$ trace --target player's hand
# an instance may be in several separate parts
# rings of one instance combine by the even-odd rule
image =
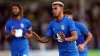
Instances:
[[[60,40],[66,41],[65,36],[62,32],[57,33],[60,35],[61,39]]]
[[[33,37],[28,33],[26,33],[24,37],[29,39],[29,38]]]
[[[10,34],[12,35],[10,36],[15,36],[15,32],[12,28]]]
[[[34,31],[33,33],[33,38],[37,40],[41,39],[40,38]]]
[[[56,39],[63,42],[63,39],[62,38],[58,38]]]
[[[79,44],[78,47],[79,50],[82,51],[84,50],[85,45],[83,44]]]

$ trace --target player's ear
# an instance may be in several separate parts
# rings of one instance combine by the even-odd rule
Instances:
[[[61,7],[61,10],[64,11],[64,9],[65,8]]]

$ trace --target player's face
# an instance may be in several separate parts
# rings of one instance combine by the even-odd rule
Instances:
[[[20,13],[20,9],[16,6],[12,6],[12,15],[14,16],[18,16]]]
[[[62,8],[58,5],[52,5],[52,12],[54,17],[58,17],[60,14],[62,10]]]

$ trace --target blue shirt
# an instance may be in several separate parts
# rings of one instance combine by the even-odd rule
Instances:
[[[52,37],[52,35],[56,36],[56,38],[58,38],[57,34],[59,33],[57,32],[62,32],[65,36],[67,38],[71,36],[71,32],[76,30],[75,25],[73,21],[74,20],[72,20],[67,17],[65,15],[61,21],[56,21],[56,19],[50,22],[50,24],[48,30],[46,34],[47,37]],[[79,51],[77,50],[76,41],[69,42],[65,41],[66,42],[59,42],[58,40],[58,46],[60,54],[68,52],[67,53],[69,52],[73,53],[77,53],[75,52]]]
[[[77,29],[78,36],[77,45],[84,43],[85,39],[84,39],[88,33],[89,30],[87,29],[85,25],[79,22],[74,21],[76,29]]]
[[[6,22],[5,30],[6,34],[10,34],[11,29],[16,30],[14,31],[18,30],[21,30],[22,32],[22,36],[17,37],[15,36],[11,37],[11,44],[10,42],[11,46],[11,49],[15,49],[16,47],[16,50],[21,48],[25,48],[24,47],[28,46],[28,41],[24,36],[27,31],[31,29],[32,25],[30,21],[29,20],[25,18],[20,18],[22,19],[18,20],[11,19]],[[18,33],[18,32],[17,31],[17,33]]]

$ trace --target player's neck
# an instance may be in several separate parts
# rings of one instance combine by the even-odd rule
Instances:
[[[64,16],[62,12],[58,17],[57,20],[57,21],[61,21],[62,20]]]
[[[18,16],[14,17],[14,20],[20,20],[21,18],[21,16]]]

